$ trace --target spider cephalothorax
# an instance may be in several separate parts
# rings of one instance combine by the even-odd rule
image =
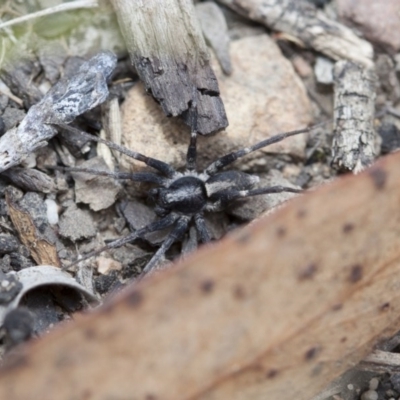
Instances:
[[[168,227],[172,227],[171,231],[142,272],[147,273],[159,264],[169,247],[186,232],[190,224],[194,224],[198,233],[200,241],[204,243],[210,241],[210,235],[207,229],[204,218],[204,212],[215,212],[223,210],[232,202],[238,199],[262,194],[286,192],[298,193],[299,190],[283,186],[276,186],[254,189],[255,184],[260,180],[257,176],[238,171],[220,171],[225,167],[245,155],[291,136],[306,132],[312,128],[298,130],[279,134],[264,140],[252,146],[228,154],[211,163],[203,172],[196,171],[196,145],[197,137],[196,132],[192,132],[187,154],[186,166],[183,172],[179,172],[169,165],[161,161],[140,154],[113,143],[83,132],[79,132],[90,140],[103,143],[111,148],[142,162],[158,171],[158,173],[149,172],[127,173],[115,173],[82,168],[67,168],[71,171],[86,172],[101,175],[106,175],[121,179],[130,179],[134,181],[154,183],[155,187],[148,192],[156,204],[155,211],[160,218],[141,229],[137,230],[125,237],[114,241],[102,248],[86,255],[84,259],[88,258],[105,250],[118,247],[142,237],[147,233],[157,231]],[[63,128],[77,132],[75,128],[65,125]]]

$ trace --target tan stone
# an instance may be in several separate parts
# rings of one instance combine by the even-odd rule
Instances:
[[[224,76],[215,62],[213,67],[217,75],[222,98],[224,102],[230,125],[226,130],[211,137],[200,137],[198,149],[199,168],[202,168],[216,158],[228,152],[254,143],[280,132],[304,127],[311,122],[311,107],[302,82],[295,73],[291,64],[281,53],[273,40],[267,34],[243,39],[231,43],[231,55],[233,70],[232,76]],[[128,148],[169,163],[178,168],[184,166],[189,137],[188,128],[180,121],[166,117],[159,106],[145,93],[142,84],[137,84],[129,93],[122,107],[123,143]],[[303,157],[306,140],[306,135],[299,135],[268,147],[265,151],[291,154],[298,157]],[[142,166],[143,164],[124,158],[121,167],[125,169],[132,169],[132,165]],[[263,157],[262,152],[259,151],[237,162],[236,167],[251,159]]]

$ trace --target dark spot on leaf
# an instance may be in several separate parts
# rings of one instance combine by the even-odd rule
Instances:
[[[390,307],[390,303],[388,302],[383,303],[380,307],[380,311],[382,312],[385,312],[389,310]]]
[[[94,339],[96,337],[96,333],[94,329],[89,327],[84,330],[84,334],[85,338],[91,340],[89,339]]]
[[[354,225],[350,223],[347,223],[343,225],[343,231],[345,234],[349,233],[354,230]]]
[[[201,287],[200,287],[202,292],[207,293],[211,293],[213,290],[215,285],[213,281],[209,279],[207,279],[201,283]]]
[[[233,295],[236,300],[243,300],[246,296],[245,290],[244,290],[242,286],[238,285],[234,288],[233,293]]]
[[[320,362],[316,364],[313,368],[311,372],[311,376],[315,377],[319,375],[322,371],[323,367],[323,363]]]
[[[369,170],[369,174],[371,177],[376,188],[376,189],[381,190],[383,189],[386,183],[387,178],[387,174],[385,170],[379,167],[374,167]]]
[[[101,311],[106,314],[111,313],[113,311],[114,307],[114,306],[111,302],[107,302],[101,307]]]
[[[129,294],[129,295],[126,300],[126,303],[130,306],[134,308],[138,307],[143,301],[143,296],[141,292],[137,290],[136,290]]]
[[[277,236],[280,238],[284,237],[286,235],[287,231],[285,227],[278,227],[277,230]]]
[[[279,373],[280,372],[276,369],[271,369],[267,372],[266,376],[268,379],[272,379],[278,375]]]
[[[28,365],[29,364],[28,357],[22,354],[15,353],[11,355],[5,360],[5,361],[2,368],[4,372],[4,370],[12,370],[16,369],[21,368]]]
[[[332,311],[338,311],[342,309],[343,308],[343,304],[339,303],[335,304],[332,307]]]
[[[240,232],[237,236],[236,238],[237,242],[242,243],[240,244],[247,243],[251,238],[251,234],[247,232]]]
[[[299,281],[309,280],[312,279],[317,271],[317,265],[314,263],[310,263],[310,264],[300,270],[298,276]]]
[[[321,350],[317,347],[312,347],[308,350],[307,350],[304,356],[305,360],[308,361],[309,361],[315,358],[319,352]]]
[[[349,281],[352,283],[355,283],[361,280],[363,276],[363,268],[362,266],[357,264],[357,265],[352,266],[351,269],[349,277]]]
[[[92,394],[91,390],[87,389],[85,390],[84,390],[81,397],[80,398],[84,400],[89,400],[91,398],[93,393]]]
[[[307,213],[308,212],[304,209],[300,209],[299,211],[298,209],[297,216],[300,220],[301,219],[305,217],[306,217]]]

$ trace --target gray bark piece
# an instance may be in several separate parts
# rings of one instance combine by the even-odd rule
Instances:
[[[299,39],[306,45],[336,60],[345,59],[368,66],[372,66],[373,49],[370,43],[356,36],[350,29],[339,23],[328,18],[314,6],[308,2],[296,0],[217,0],[240,14],[265,25],[274,30],[285,32]]]
[[[191,0],[165,0],[161,3],[157,0],[113,0],[113,4],[133,63],[146,88],[160,105],[167,116],[181,116],[187,125],[200,134],[205,135],[216,132],[226,127],[228,123],[219,91],[217,80],[209,62],[208,50],[203,37]],[[195,104],[195,109],[190,108]]]
[[[206,1],[195,5],[197,15],[199,19],[204,35],[211,48],[213,49],[223,71],[226,75],[230,75],[232,72],[232,67],[229,53],[230,37],[229,39],[228,27],[223,13],[219,7],[214,2]]]
[[[376,77],[373,69],[365,69],[350,62],[344,61],[340,61],[335,64],[334,71],[335,90],[334,95],[334,136],[332,152],[333,152],[333,165],[340,170],[348,170],[357,172],[372,163],[378,153],[377,136],[373,127],[373,121],[375,113],[375,95]]]
[[[54,85],[40,102],[30,108],[26,116],[19,126],[8,131],[0,139],[0,172],[18,164],[31,153],[37,149],[46,145],[48,140],[57,134],[56,128],[49,123],[70,123],[79,115],[91,109],[105,101],[108,95],[107,81],[116,65],[116,56],[110,52],[102,52],[83,64],[72,78],[60,80],[55,86]]]
[[[25,190],[43,193],[48,193],[55,192],[56,186],[52,178],[40,171],[35,169],[25,168],[11,168],[5,171],[3,171],[3,175],[7,177],[12,183],[21,188]]]

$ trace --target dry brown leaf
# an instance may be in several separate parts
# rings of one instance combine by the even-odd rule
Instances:
[[[35,260],[38,265],[53,265],[51,266],[61,267],[61,265],[55,245],[51,243],[47,240],[41,237],[29,213],[20,207],[16,202],[11,191],[7,189],[6,194],[6,200],[8,207],[10,217],[22,243],[27,247],[30,252],[31,257]]]
[[[356,364],[371,351],[377,342],[391,336],[400,329],[400,167],[400,152],[382,160],[373,167],[356,176],[347,176],[308,194],[298,197],[268,217],[234,233],[217,244],[206,246],[174,268],[157,274],[126,290],[96,312],[76,318],[76,322],[51,332],[48,336],[27,346],[14,361],[0,371],[0,398],[17,400],[118,399],[207,400],[290,399],[309,400],[331,380]]]

